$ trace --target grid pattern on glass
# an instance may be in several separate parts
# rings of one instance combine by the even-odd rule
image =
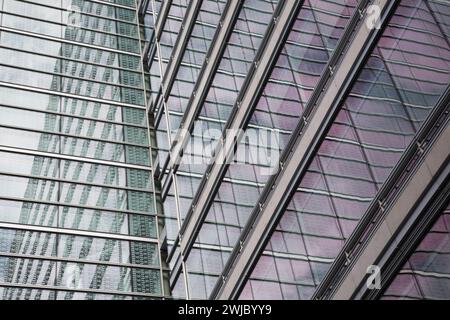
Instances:
[[[166,67],[169,61],[169,59],[178,36],[184,16],[188,7],[189,1],[185,0],[174,0],[170,5],[169,11],[163,26],[160,38],[153,44],[157,47],[152,57],[148,57],[149,61],[149,67],[151,78],[152,98],[151,96],[152,103],[156,103],[155,99],[160,89],[161,81],[164,75]],[[155,16],[157,10],[152,10],[154,11],[153,15]]]
[[[181,119],[187,107],[188,103],[193,91],[201,69],[218,25],[222,13],[225,6],[224,1],[214,0],[207,0],[202,2],[200,9],[191,34],[188,41],[178,70],[168,98],[166,102],[168,114],[167,117],[165,108],[162,112],[162,115],[157,127],[157,134],[159,154],[159,160],[162,165],[166,161],[171,142],[169,138],[180,126]],[[170,127],[166,124],[169,123]]]
[[[194,139],[209,140],[202,133],[211,128],[222,130],[236,99],[237,95],[241,88],[246,75],[260,45],[278,1],[264,1],[244,1],[243,5],[231,34],[230,38],[226,44],[224,54],[221,59],[217,70],[214,76],[205,101],[201,109],[201,113],[194,126]],[[205,165],[192,165],[182,163],[176,177],[177,190],[179,198],[178,215],[181,221],[167,219],[167,225],[171,223],[178,227],[182,221],[197,189],[201,177],[205,170]],[[189,289],[199,288],[193,282]],[[197,298],[197,293],[191,292],[191,298]],[[221,115],[211,110],[223,111]],[[188,143],[196,143],[200,141],[191,141]],[[175,123],[175,127],[179,127],[179,123]],[[187,150],[191,149],[188,144]],[[189,282],[190,277],[187,273]]]
[[[209,48],[225,5],[222,1],[212,0],[208,0],[202,2],[198,15],[188,42],[178,71],[167,102],[167,106],[169,111],[170,124],[176,126],[169,130],[167,126],[165,110],[159,123],[160,130],[157,131],[159,160],[162,164],[165,160],[169,147],[169,140],[167,135],[172,131],[178,129],[180,119],[187,106],[188,100],[198,78],[199,73],[205,59],[206,54]],[[179,229],[178,223],[177,210],[175,204],[175,196],[173,188],[171,188],[166,198],[164,203],[167,220],[166,226],[168,231],[168,240],[174,240]]]
[[[414,300],[433,299],[446,300],[450,299],[450,229],[450,205],[442,213],[434,224],[397,274],[380,299],[388,300],[394,300],[398,299],[407,300]]]
[[[312,294],[375,195],[450,81],[450,48],[448,39],[441,31],[442,26],[436,18],[432,6],[434,1],[408,0],[400,4],[342,106],[339,113],[301,182],[288,207],[255,268],[241,295],[241,299],[309,299]]]
[[[189,256],[187,265],[191,273],[196,273],[196,279],[200,279],[203,275],[209,279],[204,282],[208,283],[219,276],[253,208],[256,204],[264,186],[270,176],[270,168],[266,159],[258,159],[258,157],[276,157],[284,148],[329,59],[355,8],[357,2],[352,0],[341,3],[311,0],[305,2],[290,32],[262,95],[255,108],[247,131],[258,137],[274,130],[279,134],[266,141],[252,142],[244,139],[238,147],[248,151],[250,157],[246,163],[232,163],[227,171],[194,246],[198,246]],[[206,296],[210,294],[211,286],[207,285]]]
[[[234,104],[238,93],[241,88],[246,75],[261,43],[265,32],[276,6],[278,0],[268,1],[262,0],[260,1],[245,1],[226,47],[213,81],[201,110],[200,116],[195,122],[192,138],[190,139],[186,148],[186,156],[194,158],[198,155],[190,154],[191,144],[210,142],[210,146],[213,150],[216,142],[213,137],[208,136],[209,129],[217,129],[222,131]],[[186,190],[186,197],[192,201],[191,191],[196,192],[200,174],[204,174],[207,165],[192,165],[182,162],[178,172],[179,190]],[[187,206],[181,206],[181,214],[183,219],[187,211]],[[209,162],[209,158],[204,161]]]

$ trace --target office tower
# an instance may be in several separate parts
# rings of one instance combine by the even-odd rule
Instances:
[[[0,298],[4,299],[450,299],[449,273],[450,137],[450,0],[114,0],[62,0],[56,1],[0,0]]]
[[[40,1],[1,0],[0,5],[0,64],[0,207],[0,299],[114,299],[161,298],[168,294],[162,286],[163,270],[160,257],[158,221],[151,152],[155,148],[146,112],[145,74],[141,61],[144,39],[141,34],[135,1],[86,1],[82,0]]]

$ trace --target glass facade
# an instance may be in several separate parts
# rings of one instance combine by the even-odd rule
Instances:
[[[0,299],[207,299],[212,295],[234,250],[242,248],[241,236],[262,204],[266,186],[271,186],[274,176],[285,164],[279,160],[303,120],[307,121],[312,104],[319,104],[325,77],[333,78],[335,57],[350,55],[346,50],[355,39],[354,29],[364,26],[370,0],[361,11],[362,0],[305,0],[289,21],[281,20],[287,0],[147,0],[0,0]],[[370,47],[356,73],[338,76],[353,79],[320,138],[319,147],[304,157],[307,167],[274,230],[259,240],[267,245],[241,287],[240,299],[310,299],[391,173],[450,84],[450,2],[446,0],[398,0],[374,37],[365,39]],[[449,226],[447,208],[385,291],[383,299],[449,299],[448,280],[450,261],[446,261]],[[242,106],[240,100],[256,77],[258,94],[248,107],[244,122],[245,137],[237,143],[235,156],[212,187],[204,187],[215,150],[222,148],[220,137]],[[192,234],[184,234],[197,197],[202,192],[210,194],[204,211],[205,219]],[[168,157],[175,148],[178,129],[192,128],[178,166]],[[277,40],[280,50],[270,49],[273,27],[282,22],[284,35]],[[272,63],[261,66],[260,53],[273,51]],[[186,237],[193,238],[186,251],[180,244]],[[196,111],[191,123],[183,123],[192,110]],[[261,70],[268,70],[260,79],[253,75]],[[339,41],[349,35],[348,44]],[[222,40],[223,27],[229,32]]]
[[[303,111],[334,49],[336,44],[355,8],[356,1],[347,1],[337,4],[328,4],[322,1],[305,1],[296,19],[269,79],[251,117],[247,130],[252,131],[259,137],[268,132],[276,131],[279,141],[275,143],[268,139],[267,143],[258,145],[247,140],[241,141],[240,148],[250,150],[249,155],[262,155],[270,157],[283,150]],[[215,284],[224,267],[229,255],[248,220],[249,216],[270,176],[267,172],[270,168],[266,162],[254,158],[245,163],[237,162],[231,164],[220,186],[195,244],[187,260],[187,267],[195,287],[202,291],[204,297],[208,297],[213,287],[207,283]],[[320,21],[333,21],[332,28]],[[263,151],[269,147],[269,151]]]
[[[450,299],[450,277],[449,273],[450,255],[450,206],[448,206],[438,218],[438,219],[414,251],[383,294],[382,299],[386,299],[393,300],[397,299],[412,300],[435,299],[446,300]]]
[[[0,5],[0,274],[1,299],[113,299],[160,298],[169,294],[162,289],[163,269],[160,255],[157,205],[155,185],[153,181],[151,151],[155,146],[146,114],[145,74],[141,60],[141,34],[135,1],[87,1],[83,0],[33,1],[1,0]]]
[[[448,35],[440,31],[447,26],[435,18],[437,2],[412,1],[401,1],[355,83],[308,169],[269,242],[242,294],[240,299],[309,299],[362,216],[406,148],[413,139],[417,131],[450,82],[450,49]]]

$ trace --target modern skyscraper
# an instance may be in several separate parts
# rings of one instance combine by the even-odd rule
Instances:
[[[0,0],[0,291],[2,299],[388,299],[450,299],[450,245],[450,175],[450,0],[109,0],[62,0],[56,1]]]
[[[0,205],[0,298],[5,299],[106,299],[161,298],[169,294],[162,284],[164,268],[160,258],[158,219],[151,152],[155,147],[146,113],[145,74],[141,60],[144,40],[141,36],[136,1],[31,1],[1,0],[0,5]]]

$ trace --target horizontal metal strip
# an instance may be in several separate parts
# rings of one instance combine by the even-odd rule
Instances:
[[[93,137],[81,136],[70,134],[55,131],[41,130],[23,127],[7,125],[0,123],[0,128],[4,128],[25,131],[39,133],[53,135],[61,137],[72,138],[77,139],[94,141],[98,142],[118,145],[127,146],[139,147],[140,148],[149,149],[151,146],[127,142],[123,141],[119,141],[108,139],[104,139]]]
[[[121,22],[133,25],[136,25],[136,21],[134,21],[122,20],[110,17],[98,15],[92,13],[86,12],[81,11],[82,14],[85,15],[114,21]],[[86,2],[90,2],[102,4],[110,6],[112,6],[124,9],[135,12],[134,8],[132,8],[111,2],[106,3],[106,2],[99,1],[93,0],[83,0]],[[59,11],[72,12],[63,8],[59,7],[53,6],[50,5],[37,2],[25,0],[19,0],[19,1],[31,4],[34,4],[43,7],[59,10]]]
[[[10,176],[22,178],[42,180],[57,182],[66,184],[79,185],[93,187],[103,188],[115,190],[130,191],[153,194],[153,190],[149,190],[130,187],[123,186],[123,187],[111,185],[107,185],[88,182],[75,180],[71,179],[65,179],[45,176],[41,176],[28,174],[22,174],[18,173],[6,172],[0,170],[0,175],[5,176]]]
[[[147,130],[148,129],[145,125],[141,125],[125,122],[113,121],[105,119],[96,118],[84,116],[79,115],[75,114],[60,112],[49,110],[45,110],[22,106],[17,106],[5,104],[0,102],[0,107],[4,107],[9,108],[16,109],[38,113],[49,114],[66,118],[72,118],[82,120],[95,122],[108,124],[126,127],[130,127],[143,129]],[[154,128],[149,128],[152,129]]]
[[[142,73],[134,69],[130,69],[123,67],[98,63],[90,61],[77,59],[70,57],[59,55],[52,55],[47,53],[37,52],[32,51],[19,48],[16,48],[5,45],[0,44],[0,48],[8,49],[20,52],[32,54],[37,56],[41,56],[51,58],[58,59],[63,62],[69,62],[82,64],[86,66],[91,66],[103,68],[113,72],[115,71],[122,72],[127,72],[139,75]]]
[[[30,36],[43,39],[50,40],[62,43],[65,43],[78,46],[80,47],[84,47],[98,50],[103,51],[115,53],[136,57],[140,57],[140,54],[110,48],[99,46],[82,43],[75,41],[49,36],[31,32],[20,30],[2,26],[0,26],[0,31],[7,31],[13,33]]]
[[[139,109],[146,110],[146,106],[137,105],[110,100],[106,100],[98,98],[82,96],[73,94],[54,91],[48,89],[44,89],[11,83],[0,81],[0,86],[23,90],[26,91],[41,93],[68,98],[103,104],[110,105],[126,107]]]
[[[421,276],[437,278],[444,279],[450,279],[450,274],[441,273],[424,271],[418,270],[413,270],[407,269],[409,270],[402,270],[398,273],[401,274],[417,275]]]
[[[81,157],[82,156],[72,156],[41,151],[31,150],[13,147],[4,146],[0,145],[0,151],[16,153],[50,158],[86,163],[95,164],[132,169],[135,169],[147,171],[153,171],[151,167],[118,162]]]
[[[253,123],[249,123],[247,127],[249,128],[256,129],[260,129],[273,132],[277,132],[286,134],[290,134],[292,132],[291,131],[283,129],[275,128],[271,127],[267,127]],[[226,124],[226,121],[220,119],[207,117],[205,116],[200,116],[196,119],[199,121],[205,121],[217,123]],[[169,116],[171,115],[179,117],[183,117],[183,113],[169,110]],[[276,114],[285,116],[287,114],[283,113],[271,112],[266,112],[272,114]],[[195,136],[195,133],[192,135]]]
[[[96,294],[113,295],[124,296],[149,298],[170,299],[170,297],[163,297],[162,295],[131,292],[118,291],[108,290],[86,289],[75,289],[64,287],[43,285],[23,284],[0,282],[0,287],[7,287],[23,289],[33,289],[51,291],[56,291],[71,292],[76,293],[78,292],[90,294]]]
[[[264,250],[262,254],[268,256],[279,257],[279,258],[299,260],[326,263],[331,263],[335,260],[331,258],[326,258],[309,255],[296,254],[292,253],[287,253]],[[195,243],[193,248],[200,249],[204,249],[214,251],[227,252],[231,252],[233,249],[233,247],[229,246],[210,245],[210,244]],[[175,241],[171,240],[167,240],[169,244],[174,245]]]
[[[156,217],[156,216],[160,217],[162,216],[153,213],[129,210],[124,209],[124,210],[119,209],[99,207],[84,205],[66,203],[51,201],[42,200],[36,199],[32,199],[20,197],[10,197],[0,196],[0,200],[19,202],[23,202],[35,204],[39,204],[62,207],[83,209],[97,211],[130,215],[136,215],[143,216]]]
[[[55,227],[48,227],[32,225],[28,225],[13,223],[0,222],[0,228],[28,231],[41,232],[70,235],[90,237],[107,239],[132,241],[159,244],[157,239],[146,238],[124,235],[105,233],[107,232],[97,232],[89,231],[77,230]]]
[[[145,265],[125,263],[116,263],[108,261],[103,261],[85,260],[69,258],[51,256],[47,256],[39,255],[41,256],[26,254],[20,254],[8,253],[0,252],[0,257],[24,259],[41,260],[60,262],[69,263],[86,264],[91,265],[108,266],[119,267],[134,268],[156,270],[160,271],[159,266],[151,265]]]
[[[12,69],[16,69],[38,73],[45,75],[49,75],[55,77],[64,78],[70,80],[78,81],[92,84],[93,85],[97,84],[101,86],[110,86],[111,88],[128,89],[144,92],[144,88],[135,86],[111,82],[102,81],[89,78],[85,78],[66,74],[47,71],[35,69],[28,68],[20,66],[2,63],[0,61],[0,66],[7,67]],[[62,79],[58,81],[58,85],[62,87]],[[62,88],[59,89],[62,90]]]
[[[68,23],[64,23],[50,20],[42,19],[38,17],[29,16],[17,13],[6,11],[0,9],[0,14],[2,13],[5,15],[28,19],[49,24],[57,25],[57,26],[66,28]],[[140,39],[131,36],[104,31],[100,29],[92,29],[80,26],[77,26],[77,29],[82,31],[93,32],[104,35],[116,37],[137,41]],[[113,20],[115,23],[120,22],[124,22],[124,21],[112,19],[107,17],[101,16],[102,19]],[[88,16],[87,14],[83,13],[81,14]],[[96,16],[94,17],[99,18],[100,16]]]

